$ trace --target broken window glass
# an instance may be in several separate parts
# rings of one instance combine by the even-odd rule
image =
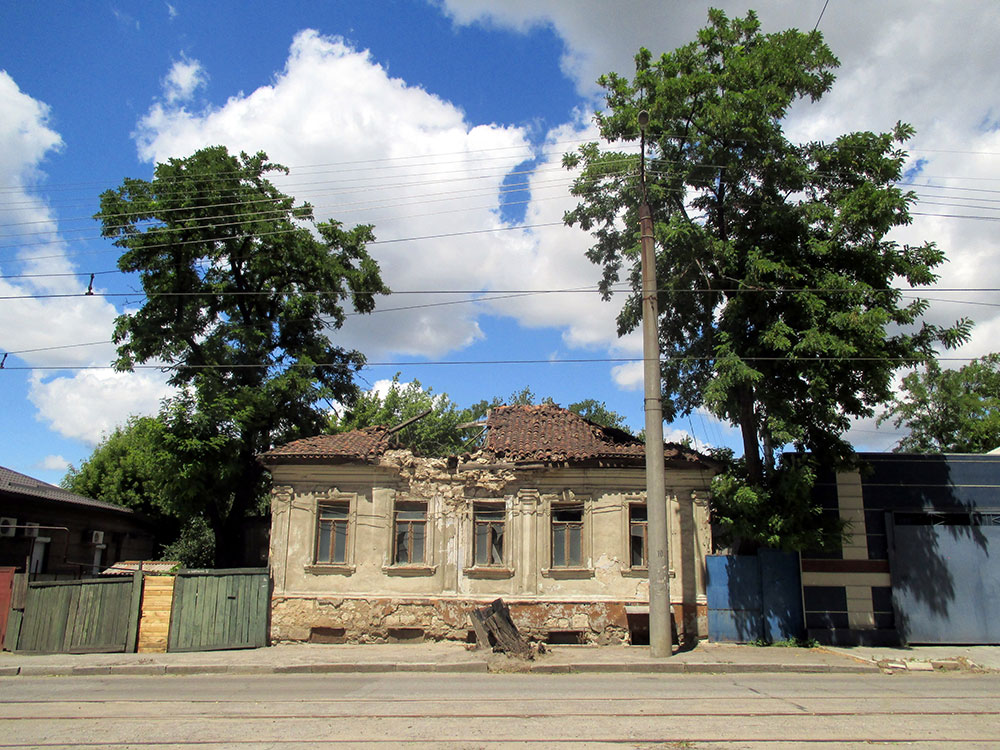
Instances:
[[[475,562],[476,566],[501,566],[504,562],[503,550],[504,536],[505,513],[504,509],[476,507],[474,513],[475,536],[474,540]]]

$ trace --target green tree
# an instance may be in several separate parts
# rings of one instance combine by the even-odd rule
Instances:
[[[416,380],[400,385],[398,372],[384,396],[373,390],[363,394],[335,425],[336,430],[344,431],[376,425],[397,426],[430,410],[428,414],[393,434],[394,444],[407,448],[416,454],[437,456],[459,453],[476,434],[471,430],[459,430],[458,425],[472,420],[470,411],[458,408],[447,394],[434,394],[432,388],[425,388]]]
[[[792,143],[783,134],[782,121],[791,105],[804,97],[815,101],[831,88],[838,62],[817,31],[763,34],[755,13],[731,20],[720,10],[709,11],[709,23],[691,43],[654,59],[646,48],[639,51],[633,80],[611,73],[598,79],[606,93],[607,111],[595,115],[602,138],[611,143],[636,143],[639,110],[648,110],[647,195],[654,219],[664,413],[668,420],[702,406],[741,429],[746,468],[742,483],[762,494],[774,487],[777,453],[789,443],[828,465],[848,461],[853,451],[843,437],[853,417],[867,417],[891,396],[892,375],[900,366],[930,359],[938,342],[953,344],[968,336],[968,320],[946,330],[920,322],[927,301],[907,301],[893,284],[928,285],[945,256],[935,245],[901,246],[887,234],[910,221],[909,207],[915,196],[896,187],[906,156],[901,147],[914,131],[900,122],[888,133],[855,132],[829,142]],[[581,170],[571,190],[581,201],[564,219],[596,237],[587,257],[603,267],[602,290],[607,296],[624,275],[634,289],[618,318],[619,333],[633,331],[641,321],[638,209],[642,197],[635,151],[607,150],[593,142],[564,157],[565,166]]]
[[[166,503],[161,490],[168,458],[162,447],[164,424],[155,417],[133,417],[109,434],[105,435],[92,454],[77,467],[71,465],[60,483],[63,488],[81,495],[138,511],[151,516],[168,516],[173,514]]]
[[[605,402],[599,402],[594,399],[586,399],[571,404],[567,407],[569,411],[573,412],[590,421],[603,426],[614,428],[628,432],[624,416],[608,408]]]
[[[114,338],[118,346],[117,369],[127,370],[146,362],[164,363],[181,394],[167,413],[173,435],[171,450],[179,450],[186,461],[182,475],[190,502],[200,504],[216,538],[216,564],[225,566],[239,563],[242,520],[260,506],[264,476],[256,456],[277,442],[318,433],[326,422],[324,403],[351,403],[358,394],[352,376],[364,363],[362,354],[333,345],[328,334],[344,324],[347,304],[362,314],[374,309],[374,295],[387,292],[375,261],[366,253],[365,244],[373,239],[372,227],[364,225],[348,230],[335,221],[315,223],[310,205],[297,205],[270,182],[267,175],[288,170],[267,160],[266,153],[231,155],[220,145],[156,165],[153,180],[125,179],[121,187],[101,193],[101,233],[124,251],[118,261],[121,271],[138,273],[146,301],[138,310],[117,317]]]
[[[188,469],[181,458],[170,450],[171,432],[165,416],[155,417],[134,417],[105,437],[79,468],[71,466],[60,484],[65,488],[82,495],[132,509],[152,519],[154,539],[161,550],[160,559],[179,560],[188,566],[209,566],[214,555],[214,536],[200,513],[202,508],[183,495],[177,497],[174,480]]]
[[[1000,447],[1000,354],[993,353],[973,361],[957,370],[943,370],[935,360],[928,362],[924,370],[910,373],[902,380],[902,391],[879,418],[880,423],[891,419],[896,427],[905,426],[911,433],[901,440],[895,450],[899,452],[928,453],[954,452],[963,453],[984,453]]]

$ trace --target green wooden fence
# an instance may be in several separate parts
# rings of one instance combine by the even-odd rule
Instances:
[[[16,643],[16,650],[20,652],[55,653],[129,652],[135,650],[138,628],[141,591],[141,575],[70,581],[32,582],[28,584],[23,614]]]
[[[167,651],[198,651],[261,647],[269,644],[270,580],[266,569],[234,569],[232,570],[181,571],[176,575]]]

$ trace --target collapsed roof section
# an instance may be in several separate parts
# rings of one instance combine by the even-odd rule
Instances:
[[[612,463],[620,465],[643,465],[645,460],[644,442],[623,430],[594,424],[575,413],[552,404],[496,407],[487,416],[485,441],[475,458],[482,461],[515,464],[559,464]],[[323,435],[295,441],[262,454],[261,460],[265,465],[308,462],[377,462],[390,446],[390,436],[395,428],[376,426],[334,435]],[[692,449],[668,442],[665,446],[665,460],[668,465],[680,467],[711,467],[715,462]]]

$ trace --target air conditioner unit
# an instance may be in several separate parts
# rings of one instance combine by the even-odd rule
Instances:
[[[33,537],[37,538],[39,535],[39,528],[40,524],[33,522],[26,522],[25,524],[24,535],[27,537]]]
[[[0,537],[11,537],[15,536],[17,523],[17,519],[9,517],[0,517]]]
[[[94,530],[89,532],[89,538],[90,544],[99,545],[104,543],[104,532],[99,530]]]

